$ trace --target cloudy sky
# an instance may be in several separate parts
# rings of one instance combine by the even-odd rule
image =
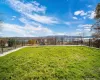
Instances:
[[[17,36],[24,37],[40,36],[57,35],[79,35],[79,33],[84,33],[85,37],[86,36],[90,35],[90,29],[91,25],[96,21],[93,19],[95,15],[95,8],[98,2],[99,3],[100,1],[98,0],[0,0],[0,13],[3,13],[1,14],[0,15],[0,19],[3,20],[2,27],[0,31],[0,36],[9,37],[19,37]]]

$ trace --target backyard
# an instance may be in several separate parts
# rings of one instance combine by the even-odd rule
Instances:
[[[40,46],[38,47],[27,47],[12,53],[2,57],[0,57],[0,80],[100,80],[100,49],[92,48],[81,46],[46,46]]]

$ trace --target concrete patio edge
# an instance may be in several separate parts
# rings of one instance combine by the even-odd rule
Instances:
[[[11,53],[21,49],[26,47],[28,46],[24,46],[22,47],[21,47],[8,51],[1,54],[0,53],[0,57],[4,56]]]

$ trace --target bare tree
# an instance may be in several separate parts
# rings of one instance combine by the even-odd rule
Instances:
[[[100,19],[100,3],[98,3],[95,11],[96,14],[95,19]]]
[[[96,22],[92,27],[93,34],[91,35],[94,37],[95,41],[94,42],[94,46],[99,47],[100,47],[100,4],[99,2],[96,8],[95,13],[96,14],[94,18],[95,18]]]
[[[92,26],[93,33],[93,37],[98,38],[100,38],[100,4],[99,2],[96,8],[95,12],[96,16],[95,14],[96,23]]]

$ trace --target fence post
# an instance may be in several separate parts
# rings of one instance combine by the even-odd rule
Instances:
[[[91,43],[89,38],[89,47],[90,46],[91,46],[90,42]]]
[[[15,50],[16,48],[16,38],[15,40]]]
[[[1,40],[1,51],[3,54],[3,40]]]

